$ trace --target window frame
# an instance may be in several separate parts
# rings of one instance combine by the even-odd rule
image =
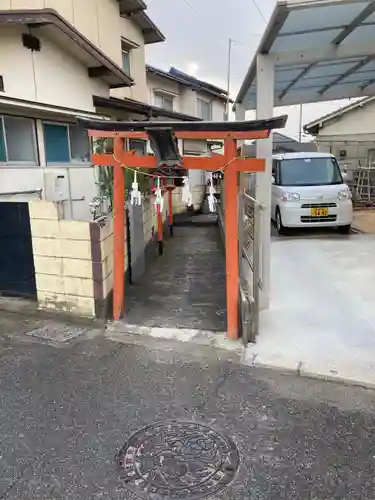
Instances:
[[[131,74],[131,60],[130,55],[131,49],[126,48],[122,47],[121,49],[122,61],[122,69],[129,77]],[[125,70],[124,59],[124,54],[128,54],[127,55],[128,68],[126,69]]]
[[[272,162],[272,176],[273,176],[275,180],[274,185],[279,185],[280,183],[280,161],[277,159],[273,159]]]
[[[90,158],[87,162],[82,161],[82,162],[72,159],[71,142],[71,127],[76,125],[72,122],[62,122],[50,120],[42,120],[43,137],[46,166],[53,168],[53,167],[66,166],[75,166],[81,168],[85,166],[91,166]],[[49,162],[47,156],[46,143],[44,131],[44,124],[65,127],[67,128],[68,145],[68,149],[70,160],[69,162],[58,161],[54,162]],[[92,143],[88,135],[89,149],[89,153],[91,156],[92,148]]]
[[[174,94],[167,91],[165,91],[161,89],[154,89],[153,92],[154,101],[154,105],[164,110],[174,112],[175,110],[175,100],[177,96]],[[161,97],[162,99],[163,105],[164,103],[164,99],[167,99],[172,101],[172,109],[164,107],[164,105],[160,107],[156,103],[156,97]]]
[[[135,154],[143,156],[147,155],[147,140],[143,139],[128,139],[127,150],[129,151],[133,150],[137,153]],[[137,145],[142,147],[142,151],[143,152],[139,153],[139,150],[137,150]]]
[[[129,76],[131,76],[132,68],[132,56],[131,54],[133,50],[139,48],[140,46],[134,42],[123,37],[121,37],[121,50],[122,66],[122,70]],[[123,54],[126,53],[128,58],[128,70],[130,71],[125,70],[123,62]]]
[[[276,160],[275,181],[275,185],[280,185],[280,161],[278,160]]]
[[[212,101],[207,101],[201,97],[198,96],[197,99],[197,117],[205,121],[212,121]],[[209,106],[209,118],[207,119],[201,116],[200,110],[200,106],[199,103],[201,102]]]
[[[37,126],[37,120],[38,119],[22,115],[15,115],[7,113],[0,113],[0,124],[2,136],[4,144],[4,150],[6,158],[6,161],[4,162],[0,160],[0,167],[24,168],[29,166],[32,167],[40,167],[40,154],[38,141]],[[31,122],[32,136],[35,156],[35,160],[28,160],[22,161],[8,160],[8,147],[6,137],[6,130],[4,118],[6,117],[15,118],[15,119],[24,120]]]

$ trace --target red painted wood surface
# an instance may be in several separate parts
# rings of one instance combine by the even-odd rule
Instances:
[[[124,300],[124,285],[125,263],[125,171],[117,162],[114,166],[114,182],[113,205],[114,224],[113,247],[114,270],[113,299],[113,316],[114,320],[118,320],[123,316]],[[124,140],[120,138],[116,138],[114,148],[115,153],[123,149],[123,144]]]
[[[238,174],[236,170],[237,165],[237,161],[232,163],[233,168],[229,168],[224,171],[225,201],[225,238],[226,260],[226,281],[227,303],[227,328],[228,338],[234,340],[238,339],[239,329],[238,304],[239,296],[239,267],[238,244],[238,187],[237,178]],[[225,157],[228,163],[236,154],[237,145],[235,140],[228,138],[225,142]]]

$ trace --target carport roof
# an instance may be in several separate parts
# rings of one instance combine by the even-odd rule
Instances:
[[[375,95],[375,0],[279,0],[275,8],[257,52],[251,64],[236,100],[237,103],[243,103],[245,109],[256,109],[256,88],[257,54],[269,55],[275,63],[275,106],[280,106]]]

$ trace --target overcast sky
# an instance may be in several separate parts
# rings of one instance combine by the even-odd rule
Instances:
[[[256,50],[266,25],[264,18],[268,21],[277,0],[257,0],[262,16],[252,0],[231,0],[230,2],[222,0],[148,0],[148,13],[166,37],[166,42],[147,46],[147,63],[166,70],[173,66],[226,89],[227,85],[228,38],[234,38],[231,71],[231,95],[235,98]],[[303,109],[303,123],[305,124],[348,103],[341,101],[334,103],[324,103],[305,105]],[[299,121],[299,107],[289,107],[278,110],[289,115],[288,125],[284,132],[298,139]]]

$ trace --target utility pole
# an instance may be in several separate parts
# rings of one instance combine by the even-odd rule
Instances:
[[[231,71],[231,63],[232,49],[233,39],[229,37],[228,44],[228,57],[227,78],[227,98],[225,116],[225,120],[229,122],[230,104],[229,99],[231,98],[229,97],[230,91]]]

